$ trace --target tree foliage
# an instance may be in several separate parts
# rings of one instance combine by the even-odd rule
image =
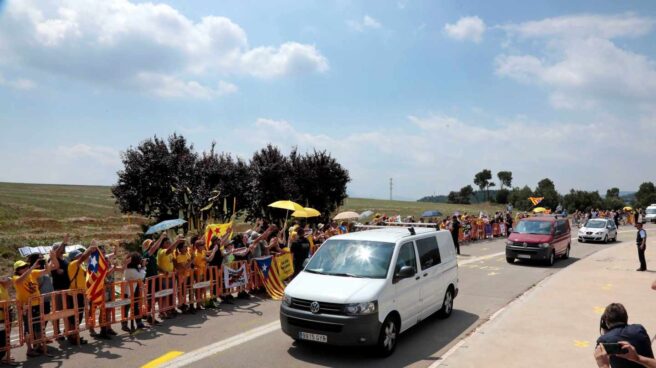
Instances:
[[[483,169],[483,170],[476,174],[473,181],[475,185],[477,185],[482,192],[482,190],[486,190],[489,188],[492,177],[491,171],[487,169]],[[488,192],[487,198],[489,201],[489,194]]]
[[[458,204],[470,204],[470,200],[475,191],[473,189],[470,184],[466,186],[461,188],[459,192],[453,191],[450,192],[447,198],[449,203]]]
[[[496,174],[500,182],[500,188],[503,190],[504,186],[510,188],[512,185],[512,172],[510,171],[500,171]]]
[[[131,212],[137,213],[160,220],[184,217],[189,209],[191,190],[193,183],[193,170],[197,157],[193,150],[193,146],[188,144],[185,138],[174,133],[165,141],[156,137],[143,141],[136,148],[130,147],[121,155],[124,169],[118,172],[118,181],[112,188],[112,192],[122,213]]]
[[[328,215],[341,205],[346,197],[346,187],[350,179],[348,171],[324,150],[300,155],[295,149],[287,158],[278,148],[270,145],[256,152],[248,163],[225,153],[216,153],[214,143],[210,150],[198,155],[182,136],[173,133],[166,141],[156,137],[143,141],[136,148],[130,147],[122,154],[123,168],[118,174],[118,180],[112,190],[121,211],[138,213],[158,221],[175,218],[200,220],[210,218],[226,221],[232,216],[246,212],[247,219],[263,217],[275,220],[285,217],[285,211],[268,207],[272,201],[288,199],[293,200],[303,205],[311,205],[322,213]]]
[[[656,203],[656,188],[653,182],[645,182],[640,185],[638,190],[635,194],[635,201],[634,206],[640,208],[645,208],[652,204]]]
[[[557,191],[556,191],[554,183],[550,179],[546,178],[538,182],[538,184],[533,194],[537,197],[543,197],[543,199],[538,206],[540,206],[554,210],[558,205],[561,201],[561,197]]]
[[[509,200],[510,192],[509,190],[504,188],[505,189],[499,189],[496,193],[495,202],[501,204],[507,204]]]
[[[598,191],[591,192],[571,189],[569,193],[563,196],[563,207],[569,211],[569,212],[573,212],[577,210],[584,211],[589,211],[593,209],[600,209],[604,208],[604,202],[600,195],[599,195]]]
[[[514,187],[510,193],[508,198],[508,202],[512,204],[514,208],[521,211],[525,211],[529,210],[532,206],[532,204],[528,198],[533,196],[533,191],[527,186],[522,187],[524,188]]]

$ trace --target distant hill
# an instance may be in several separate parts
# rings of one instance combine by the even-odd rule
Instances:
[[[448,197],[445,195],[436,195],[432,196],[426,196],[421,198],[416,202],[444,203],[448,203]],[[471,203],[479,203],[486,202],[486,191],[475,191],[471,199]],[[496,194],[498,190],[490,190],[489,193],[490,198],[492,199],[496,198]]]

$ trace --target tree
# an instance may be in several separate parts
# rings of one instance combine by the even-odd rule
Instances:
[[[527,186],[522,187],[524,188],[515,187],[510,193],[508,198],[508,202],[512,204],[514,208],[521,211],[525,211],[529,210],[532,206],[532,204],[528,198],[534,195],[531,189]]]
[[[461,203],[460,202],[460,197],[458,192],[454,191],[450,191],[447,197],[447,199],[448,203],[455,204]]]
[[[645,208],[652,204],[656,203],[656,188],[652,182],[645,182],[640,185],[638,190],[635,194],[635,201],[634,206],[640,208]]]
[[[487,169],[485,169],[475,175],[473,183],[478,186],[481,191],[482,191],[488,188],[490,181],[492,177],[491,171]],[[489,200],[489,193],[488,191],[486,198]]]
[[[118,182],[111,189],[122,213],[133,212],[154,218],[158,221],[176,218],[187,218],[190,196],[193,185],[193,170],[197,157],[192,145],[187,144],[186,138],[174,133],[165,141],[156,137],[143,141],[135,148],[130,147],[122,154],[123,170],[118,172]]]
[[[467,185],[463,187],[462,187],[459,192],[459,196],[462,204],[470,204],[470,199],[472,196],[474,192],[474,190],[471,185]]]
[[[504,187],[505,186],[509,188],[512,186],[512,172],[510,171],[500,171],[496,174],[500,182],[500,189],[503,189]]]
[[[606,193],[606,198],[619,198],[620,191],[619,188],[615,187],[608,189]]]
[[[285,211],[268,207],[269,204],[278,200],[289,200],[298,201],[299,199],[294,197],[298,192],[293,179],[294,173],[289,159],[282,154],[278,148],[269,144],[266,148],[260,150],[254,153],[249,163],[251,176],[248,188],[251,192],[250,200],[246,205],[248,212],[247,219],[251,220],[255,218],[264,217],[274,220],[284,219],[285,215]]]
[[[244,206],[250,201],[251,190],[248,186],[250,182],[250,170],[246,162],[239,158],[233,159],[229,154],[223,153],[219,154],[215,152],[214,142],[209,152],[204,152],[197,162],[194,170],[195,174],[195,180],[193,198],[195,208],[201,208],[200,212],[193,214],[203,218],[214,218],[226,223],[233,215],[238,215],[244,210]],[[236,201],[236,208],[234,206]]]
[[[538,182],[537,188],[535,189],[534,194],[537,197],[543,197],[543,199],[539,205],[546,208],[555,209],[561,201],[561,197],[556,190],[553,181],[547,178],[545,178]]]
[[[341,166],[338,162],[325,151],[315,151],[302,155],[298,153],[296,148],[290,153],[289,158],[293,174],[292,176],[296,192],[295,198],[299,200],[301,205],[310,205],[326,216],[335,211],[338,206],[342,205],[344,200],[347,197],[346,190],[347,183],[351,180],[348,171]]]
[[[509,200],[510,191],[507,189],[499,189],[496,194],[496,202],[500,204],[507,204]]]
[[[563,196],[563,207],[569,211],[567,212],[573,212],[577,210],[582,211],[588,211],[592,209],[604,208],[604,203],[601,197],[597,191],[591,192],[584,191],[571,189],[569,193]]]

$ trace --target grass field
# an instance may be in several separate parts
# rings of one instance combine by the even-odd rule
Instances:
[[[96,186],[53,185],[0,183],[0,275],[7,275],[14,261],[18,259],[18,247],[29,245],[48,245],[60,240],[67,233],[71,233],[72,242],[86,244],[95,238],[104,242],[115,241],[123,243],[134,243],[139,238],[143,225],[147,223],[146,218],[122,215],[118,210],[108,187]],[[480,210],[493,212],[501,207],[487,204],[459,205],[349,198],[339,211],[352,210],[358,212],[369,210],[383,214],[392,215],[400,214],[404,216],[412,215],[418,217],[424,210],[438,210],[447,215],[456,211],[476,213]]]

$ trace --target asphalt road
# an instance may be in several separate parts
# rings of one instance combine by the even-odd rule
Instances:
[[[78,347],[55,343],[51,345],[51,358],[42,357],[26,360],[24,348],[16,350],[13,354],[18,362],[26,362],[24,366],[58,367],[95,366],[140,367],[146,365],[151,368],[159,366],[167,361],[174,366],[183,358],[194,367],[289,367],[324,366],[357,367],[386,365],[392,367],[410,366],[415,367],[428,367],[451,347],[511,301],[546,277],[599,250],[615,244],[582,244],[573,239],[570,259],[557,261],[553,267],[527,263],[506,264],[504,255],[505,239],[495,239],[462,246],[460,260],[460,293],[456,300],[452,316],[444,321],[433,316],[401,335],[394,355],[382,361],[363,348],[341,348],[311,344],[297,344],[281,332],[278,323],[279,303],[262,296],[255,296],[248,300],[237,300],[234,305],[224,305],[219,311],[211,310],[166,321],[155,329],[147,330],[132,336],[122,334],[110,341],[96,341],[88,337],[90,345]],[[620,227],[619,242],[632,242],[635,236],[635,229],[628,226]]]

